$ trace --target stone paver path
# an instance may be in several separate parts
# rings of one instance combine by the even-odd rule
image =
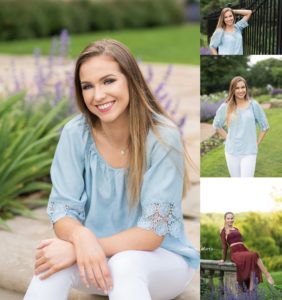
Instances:
[[[212,125],[213,124],[205,123],[201,123],[200,126],[200,134],[201,132],[200,138],[200,142],[204,142],[203,141],[208,139],[213,136],[216,132]]]

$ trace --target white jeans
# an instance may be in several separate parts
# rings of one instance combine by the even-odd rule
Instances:
[[[109,299],[114,300],[162,300],[167,300],[172,299],[183,292],[193,277],[195,270],[191,268],[181,256],[161,248],[154,251],[137,251],[133,250],[121,252],[115,255],[108,260],[108,264],[110,269],[113,281],[113,288],[109,293]],[[78,268],[76,265],[58,272],[44,280],[40,280],[38,276],[34,276],[25,295],[24,300],[67,300],[71,287],[85,292],[89,294],[94,294],[103,295],[103,293],[97,291],[94,287],[86,288],[80,279]]]
[[[225,155],[228,169],[231,177],[254,177],[255,170],[256,164],[256,159],[257,155],[250,155],[236,156],[229,154],[225,152]]]

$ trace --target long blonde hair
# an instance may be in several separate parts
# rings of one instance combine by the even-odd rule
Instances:
[[[227,106],[226,122],[228,127],[230,124],[231,118],[231,114],[235,111],[237,106],[235,94],[235,90],[238,83],[242,81],[245,84],[246,90],[245,100],[248,101],[249,99],[247,82],[246,81],[243,77],[239,76],[237,76],[233,78],[230,83],[228,95],[226,100]]]
[[[115,60],[119,65],[121,71],[126,77],[128,82],[129,96],[129,128],[130,132],[129,145],[129,151],[130,155],[128,181],[129,195],[129,206],[131,208],[137,204],[139,198],[143,177],[146,167],[146,146],[144,142],[147,138],[148,133],[150,129],[158,136],[157,127],[160,123],[152,116],[156,114],[169,118],[168,116],[155,97],[148,86],[141,72],[135,59],[126,46],[115,40],[107,39],[94,42],[87,46],[81,53],[76,63],[74,80],[75,86],[77,103],[80,110],[85,116],[91,127],[95,127],[99,118],[89,111],[84,101],[83,97],[79,73],[81,65],[93,57],[103,55],[109,56]],[[188,176],[187,165],[185,162],[184,171],[184,177],[183,198],[188,190]],[[184,161],[187,161],[185,153],[184,154]]]
[[[223,8],[220,14],[216,28],[216,29],[221,28],[225,29],[226,25],[224,21],[224,17],[225,13],[229,11],[233,14],[234,20],[235,23],[235,19],[236,17],[232,9],[228,7],[227,8]]]

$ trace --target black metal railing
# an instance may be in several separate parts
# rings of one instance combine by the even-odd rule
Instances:
[[[251,18],[249,21],[249,26],[243,31],[244,49],[244,54],[282,54],[282,0],[240,0],[240,8],[252,9],[253,13]],[[208,26],[208,38],[209,40],[216,27],[217,21],[221,11],[221,9],[215,12],[214,12],[207,16]],[[233,8],[239,8],[238,7],[231,7]]]

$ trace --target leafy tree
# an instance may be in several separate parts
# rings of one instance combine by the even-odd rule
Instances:
[[[271,58],[269,59],[257,62],[256,64],[251,67],[250,71],[249,84],[256,87],[264,87],[268,84],[270,84],[276,87],[282,87],[282,60]]]
[[[201,56],[201,94],[208,94],[225,90],[228,90],[231,79],[235,76],[240,76],[247,77],[248,73],[247,69],[248,57],[246,56]]]

